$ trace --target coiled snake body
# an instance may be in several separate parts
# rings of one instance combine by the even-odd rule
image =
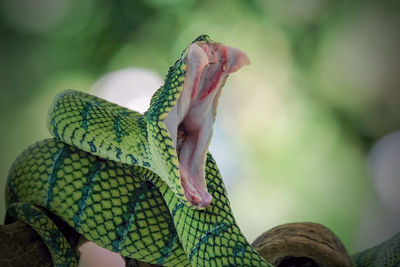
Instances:
[[[184,51],[181,57],[170,69],[164,84],[153,96],[149,110],[143,115],[85,93],[69,90],[58,95],[50,108],[48,126],[53,138],[36,143],[21,154],[12,167],[8,181],[6,195],[8,209],[7,214],[8,220],[19,219],[31,226],[42,238],[49,250],[55,266],[74,266],[78,264],[75,252],[52,218],[58,217],[81,235],[101,246],[124,256],[166,266],[270,266],[248,243],[238,227],[232,214],[224,185],[215,162],[207,150],[219,94],[227,76],[249,62],[246,55],[241,51],[212,41],[206,36],[200,36]]]

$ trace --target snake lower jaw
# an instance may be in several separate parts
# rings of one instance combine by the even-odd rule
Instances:
[[[201,183],[184,167],[180,164],[180,173],[182,186],[184,190],[185,196],[192,205],[197,208],[204,208],[210,205],[213,198],[209,192],[208,192],[206,187]]]

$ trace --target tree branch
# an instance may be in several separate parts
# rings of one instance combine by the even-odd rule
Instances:
[[[264,233],[254,241],[253,246],[258,252],[263,257],[275,266],[351,266],[351,261],[341,241],[327,228],[319,224],[311,223],[294,223],[278,226]],[[52,266],[51,256],[40,238],[28,225],[21,221],[17,221],[7,225],[0,225],[0,266]],[[126,259],[126,266],[133,267],[153,267],[158,265],[141,262],[134,259]]]

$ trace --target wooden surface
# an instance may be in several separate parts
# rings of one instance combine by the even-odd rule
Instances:
[[[307,223],[294,223],[281,225],[273,228],[262,234],[254,241],[252,245],[259,253],[263,257],[269,261],[272,265],[279,266],[285,260],[290,258],[294,261],[299,257],[299,267],[302,258],[308,258],[313,260],[317,265],[303,265],[306,266],[325,266],[329,267],[342,266],[351,266],[351,260],[343,244],[334,233],[324,226],[319,224],[305,222]]]
[[[275,266],[322,266],[351,266],[351,261],[341,241],[327,228],[319,224],[311,223],[293,223],[275,227],[259,236],[254,242],[253,246],[260,254],[264,258]],[[0,225],[0,266],[52,266],[50,254],[38,235],[27,225],[19,220],[8,225]],[[158,266],[131,259],[126,259],[126,266],[133,267],[145,267]]]

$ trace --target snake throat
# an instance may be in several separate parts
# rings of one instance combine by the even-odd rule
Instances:
[[[197,42],[190,45],[187,52],[186,59],[186,63],[187,67],[182,92],[176,104],[171,110],[164,120],[166,126],[170,133],[172,139],[175,143],[179,164],[180,178],[186,199],[195,207],[202,208],[209,206],[212,200],[212,196],[208,192],[205,180],[205,174],[204,170],[207,150],[212,136],[212,127],[215,120],[216,110],[219,96],[229,74],[236,71],[250,62],[246,54],[238,49],[226,46],[220,43],[202,42]]]

